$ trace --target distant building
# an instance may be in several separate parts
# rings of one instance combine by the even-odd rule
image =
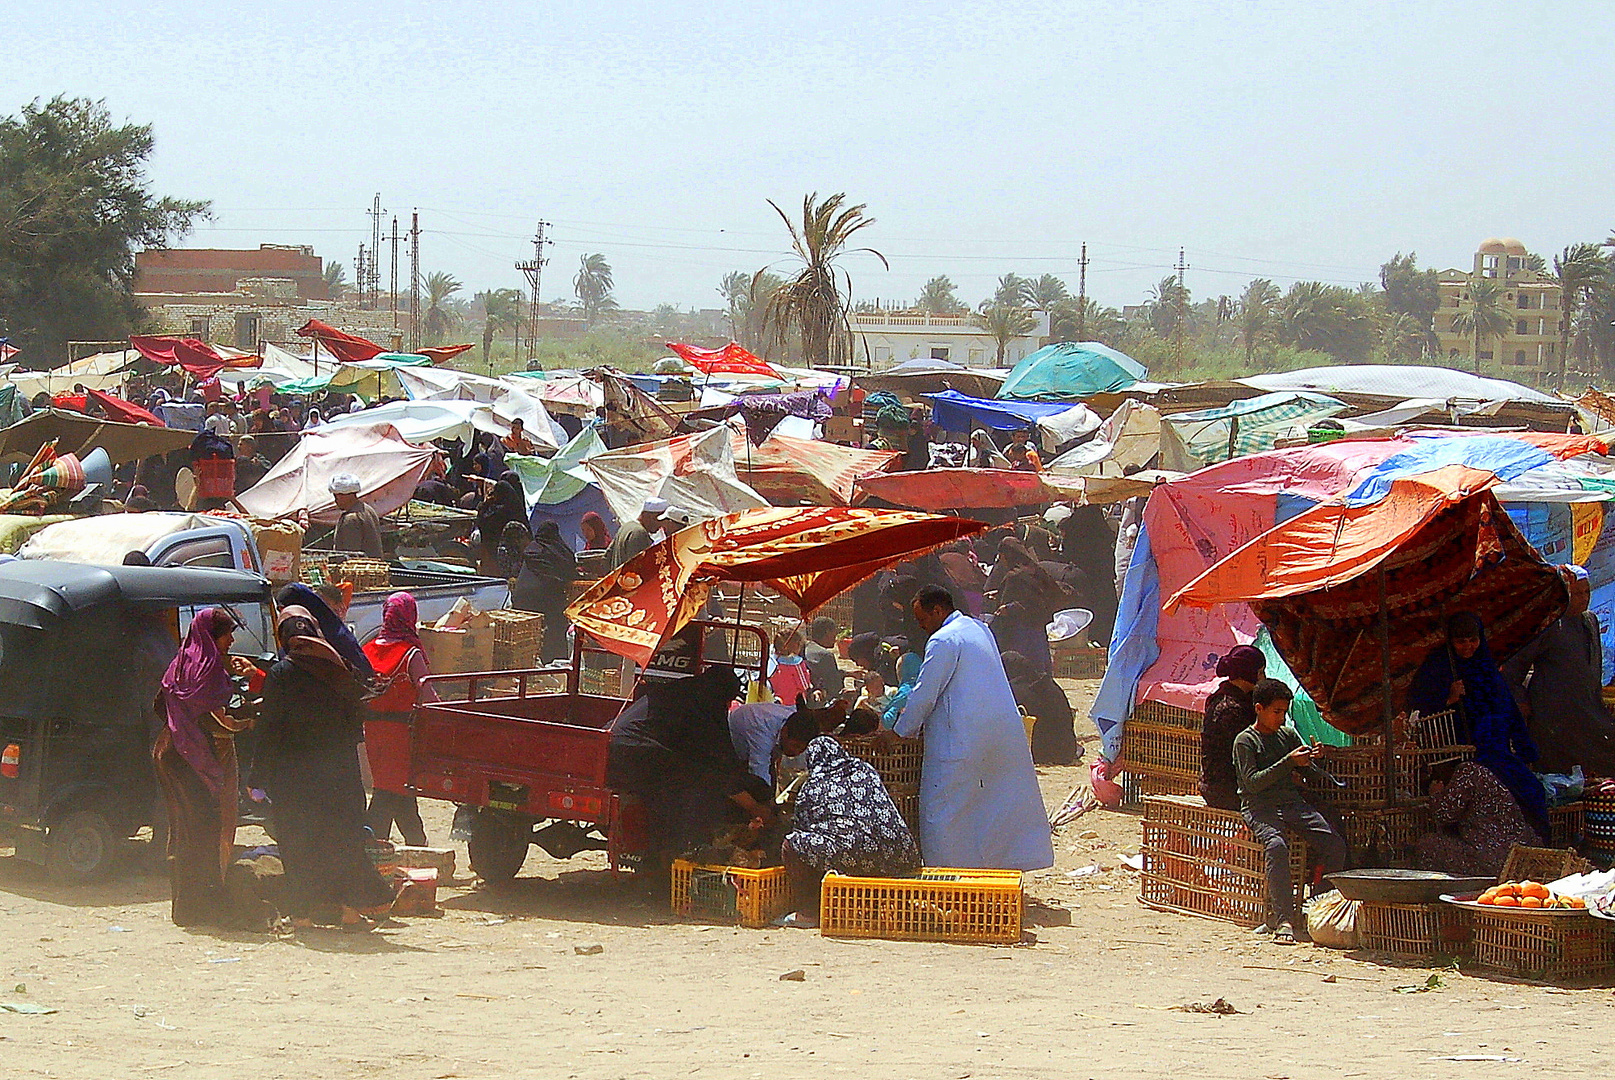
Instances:
[[[238,250],[212,249],[154,249],[137,253],[134,292],[138,295],[171,295],[224,294],[236,292],[249,282],[269,279],[291,282],[291,295],[301,299],[332,299],[324,278],[322,262],[311,246],[265,244],[256,249]]]
[[[859,364],[868,362],[872,370],[881,371],[913,359],[942,359],[967,367],[993,367],[997,357],[997,341],[967,314],[944,315],[912,310],[879,310],[847,313],[853,341],[853,360]],[[1004,359],[1006,366],[1012,366],[1045,343],[1050,333],[1048,313],[1032,312],[1036,322],[1031,333],[1011,340],[1006,347]]]
[[[1472,281],[1494,278],[1503,284],[1502,300],[1512,319],[1508,334],[1482,340],[1478,361],[1499,367],[1506,378],[1528,383],[1539,383],[1558,372],[1561,325],[1560,289],[1551,275],[1528,268],[1529,252],[1518,239],[1493,237],[1480,244],[1470,271],[1451,269],[1438,273],[1439,306],[1434,318],[1434,330],[1443,356],[1456,366],[1473,367],[1476,358],[1474,335],[1453,331],[1453,320],[1468,300]]]

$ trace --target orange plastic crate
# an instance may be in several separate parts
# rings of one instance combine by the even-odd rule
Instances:
[[[685,860],[675,860],[671,867],[671,906],[674,913],[688,917],[731,923],[752,928],[764,927],[791,911],[791,893],[785,867],[778,866],[759,869],[695,864]]]
[[[1025,903],[1021,872],[1015,870],[924,868],[911,878],[868,878],[826,874],[821,887],[820,931],[824,936],[964,943],[1015,944],[1021,939]]]

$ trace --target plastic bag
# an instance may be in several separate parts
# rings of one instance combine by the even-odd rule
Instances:
[[[1331,948],[1348,949],[1357,947],[1358,937],[1355,922],[1361,902],[1345,899],[1338,890],[1331,890],[1310,900],[1305,909],[1309,935],[1315,944]]]
[[[1090,764],[1090,782],[1095,797],[1103,806],[1114,808],[1121,805],[1124,795],[1122,786],[1110,778],[1111,764],[1100,757]]]
[[[1539,779],[1546,790],[1548,806],[1562,806],[1582,800],[1586,783],[1582,766],[1577,764],[1570,774],[1539,774]]]

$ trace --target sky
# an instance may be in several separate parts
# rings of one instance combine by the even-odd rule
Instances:
[[[373,195],[407,230],[410,210],[420,211],[422,272],[450,271],[473,289],[518,285],[536,221],[552,222],[543,297],[568,294],[581,255],[599,251],[611,263],[623,307],[719,308],[718,281],[729,270],[790,269],[785,232],[768,199],[799,216],[804,193],[844,191],[876,220],[859,237],[888,258],[848,257],[854,300],[909,301],[932,275],[947,274],[970,303],[989,295],[999,274],[1057,274],[1076,290],[1080,244],[1089,244],[1088,293],[1104,304],[1138,303],[1185,250],[1185,281],[1196,298],[1236,295],[1253,276],[1359,284],[1395,252],[1417,251],[1422,265],[1467,267],[1482,238],[1513,235],[1544,255],[1615,231],[1608,195],[1614,149],[1608,126],[1615,86],[1604,75],[1615,41],[1615,6],[1571,0],[1146,2],[976,3],[569,2],[388,3],[11,0],[5,20],[0,113],[58,94],[104,99],[116,119],[153,124],[157,143],[148,174],[157,193],[212,200],[215,217],[180,243],[204,248],[299,242],[349,266],[369,234]]]

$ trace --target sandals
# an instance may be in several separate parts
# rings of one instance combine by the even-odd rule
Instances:
[[[1297,938],[1290,922],[1281,922],[1273,932],[1273,943],[1284,945],[1293,945],[1297,943]]]

